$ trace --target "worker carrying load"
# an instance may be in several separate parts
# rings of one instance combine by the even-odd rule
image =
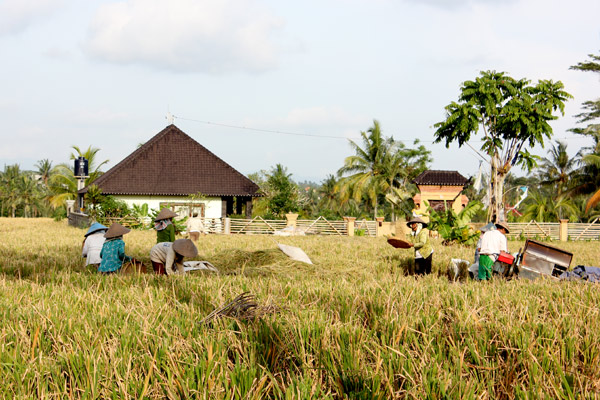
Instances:
[[[192,240],[188,239],[179,239],[172,242],[161,242],[152,247],[150,252],[150,256],[153,267],[155,273],[163,275],[181,274],[185,273],[183,262],[184,257],[190,258],[197,257],[198,251]]]

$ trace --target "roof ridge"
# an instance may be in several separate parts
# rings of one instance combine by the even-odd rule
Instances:
[[[136,153],[142,153],[149,148],[151,144],[166,134],[168,130],[172,127],[179,130],[174,124],[170,124],[139,147],[108,170],[95,180],[92,184],[101,183],[107,178],[101,179],[109,175],[116,174],[120,170],[127,164],[126,162],[133,158],[134,154],[137,157]]]
[[[144,193],[158,195],[192,194],[198,192],[208,195],[233,196],[255,196],[260,188],[250,179],[189,135],[173,124],[170,124],[111,168],[94,182],[108,194]],[[87,193],[87,186],[79,192]]]

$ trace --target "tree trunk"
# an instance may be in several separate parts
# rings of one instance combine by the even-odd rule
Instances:
[[[500,165],[500,158],[498,153],[491,158],[491,169],[489,189],[490,199],[490,203],[488,211],[488,222],[505,222],[506,218],[504,210],[503,192],[504,181],[508,171]]]

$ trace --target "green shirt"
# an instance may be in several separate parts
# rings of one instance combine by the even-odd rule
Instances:
[[[408,239],[414,246],[415,254],[418,250],[423,258],[429,257],[433,252],[433,248],[429,240],[429,231],[424,228],[415,236],[411,234],[407,235]]]
[[[173,224],[172,223],[167,225],[165,229],[158,231],[157,232],[157,243],[166,242],[174,242],[175,240],[175,228]]]

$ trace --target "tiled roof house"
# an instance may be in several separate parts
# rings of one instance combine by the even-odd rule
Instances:
[[[174,125],[169,125],[97,179],[94,183],[101,189],[103,194],[111,195],[118,199],[123,200],[130,205],[147,203],[150,208],[159,209],[165,206],[170,206],[180,213],[190,213],[190,195],[202,194],[202,199],[194,200],[193,209],[208,218],[221,218],[234,212],[234,202],[236,214],[241,214],[244,207],[246,216],[251,216],[252,198],[260,196],[259,188],[256,184],[197,142]],[[80,196],[87,192],[87,187],[79,191]]]
[[[414,179],[414,182],[417,186],[420,192],[413,197],[415,208],[414,212],[418,214],[426,214],[427,210],[423,200],[427,200],[431,208],[439,211],[451,207],[458,213],[468,204],[468,197],[460,194],[464,186],[469,180],[456,171],[436,170],[426,170]]]

